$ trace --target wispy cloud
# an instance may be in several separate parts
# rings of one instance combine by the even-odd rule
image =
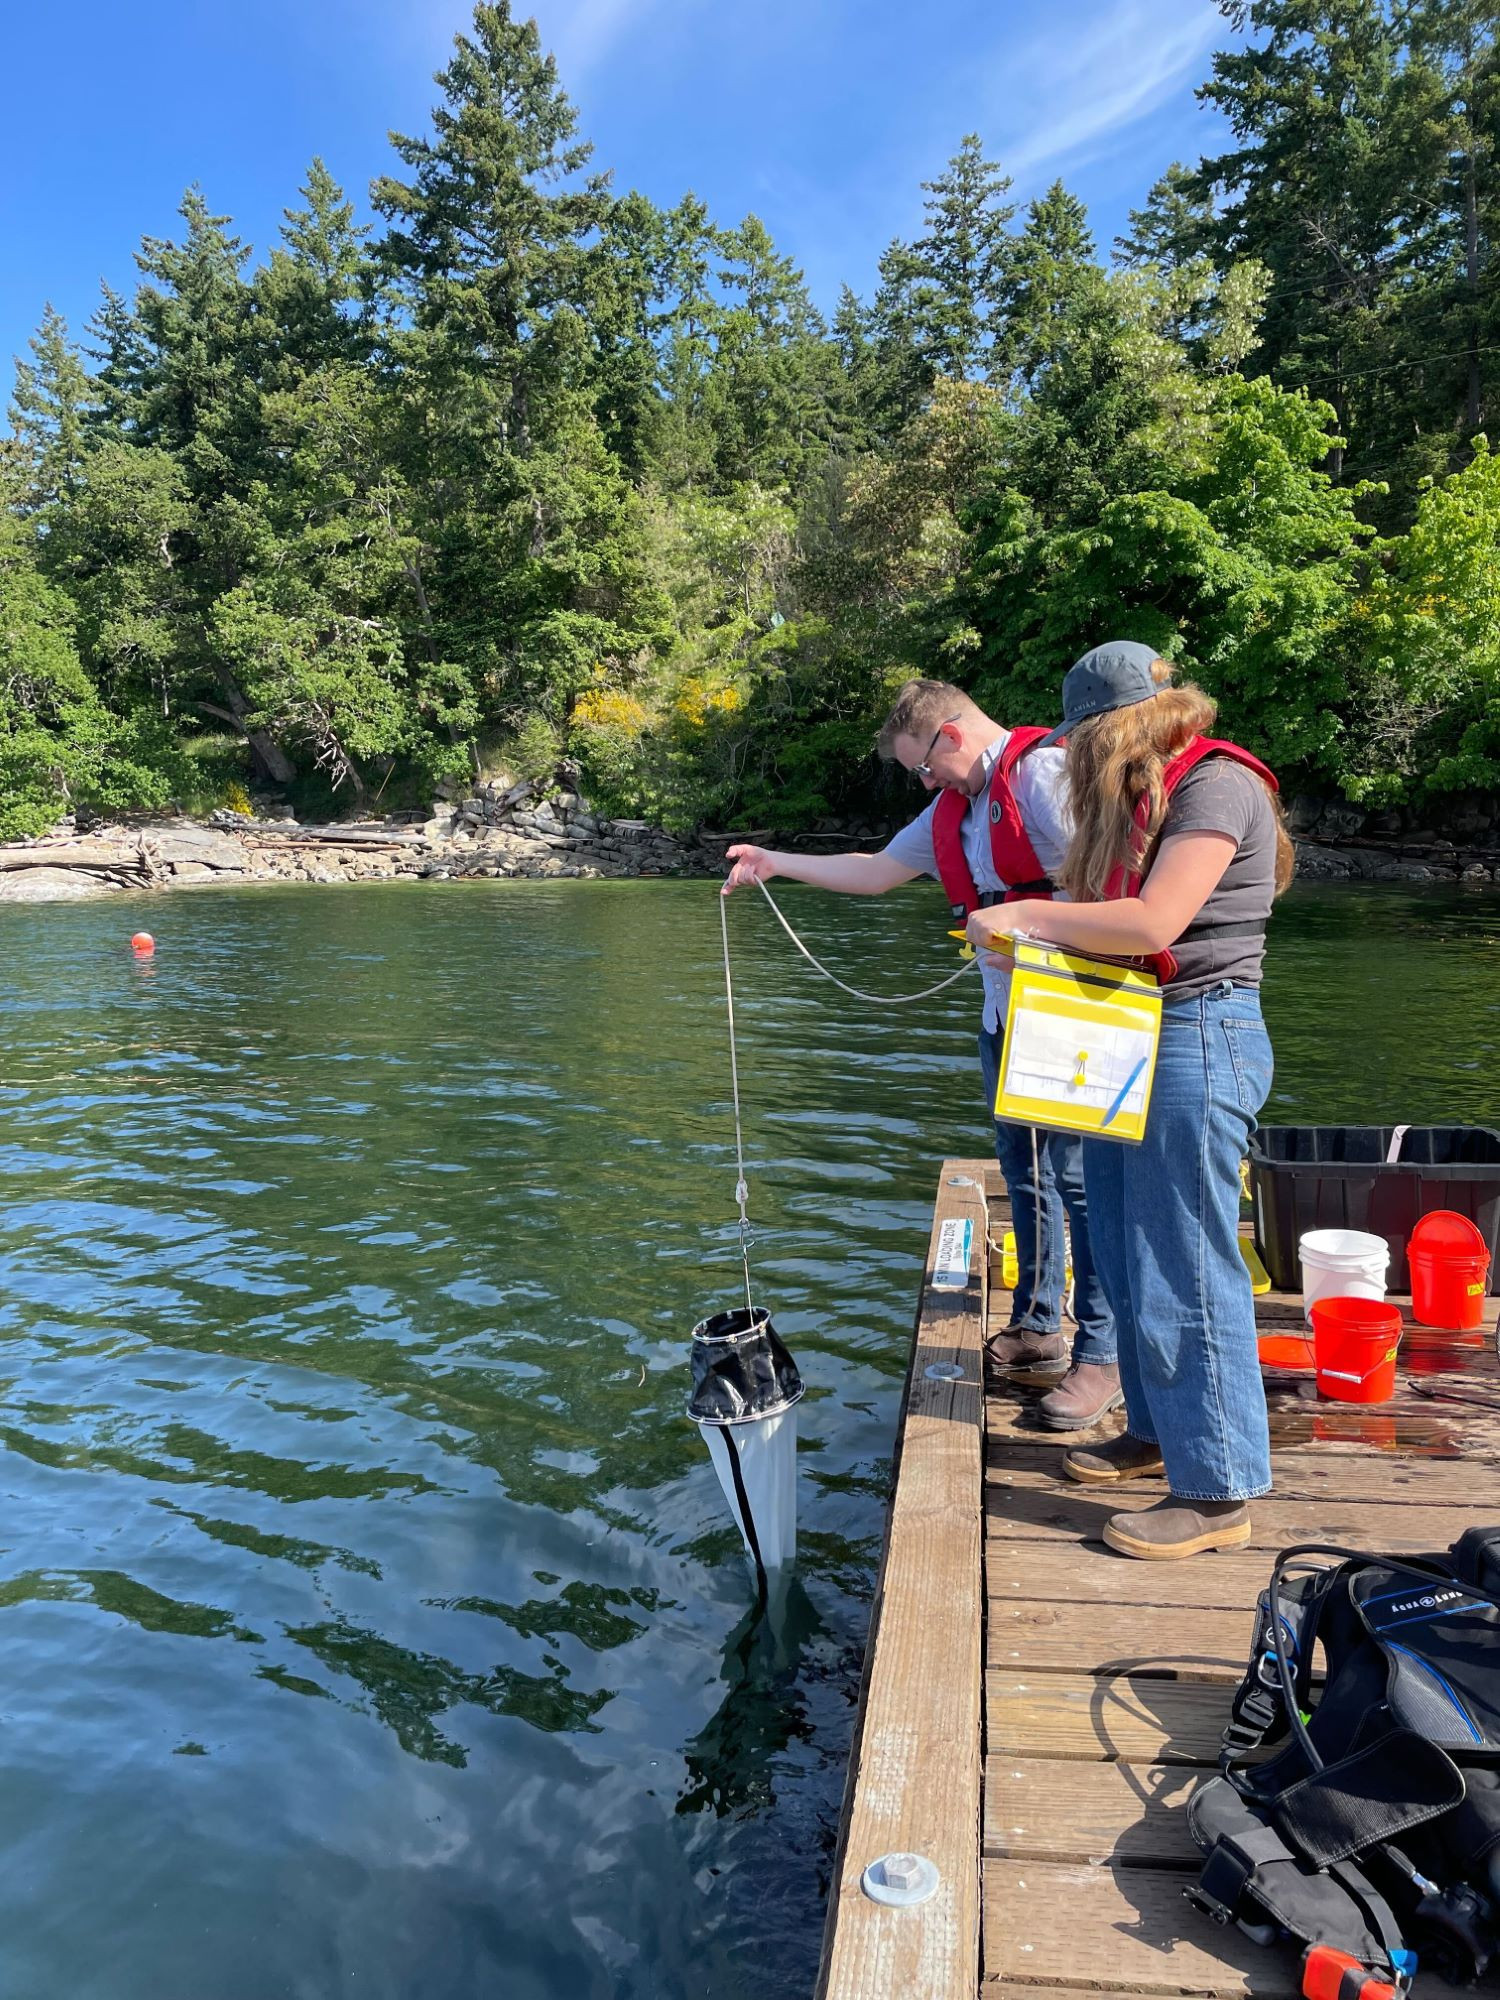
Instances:
[[[1058,21],[1005,59],[995,95],[996,124],[1015,133],[1000,152],[1007,169],[1019,180],[1036,180],[1039,169],[1103,152],[1129,128],[1159,108],[1222,33],[1223,24],[1210,0],[1117,0],[1079,32],[1068,33]],[[1026,105],[1025,123],[1015,132],[1013,105]]]
[[[623,36],[654,8],[657,0],[542,0],[535,10],[543,44],[555,55],[562,78],[566,85],[590,73],[618,44]]]

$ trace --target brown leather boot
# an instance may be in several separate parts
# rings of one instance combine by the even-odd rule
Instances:
[[[1011,1327],[991,1336],[986,1344],[986,1351],[996,1371],[1021,1381],[1040,1379],[1052,1381],[1069,1366],[1070,1338],[1061,1332]]]
[[[1048,1428],[1064,1430],[1089,1428],[1123,1403],[1123,1396],[1118,1368],[1114,1364],[1075,1363],[1060,1383],[1036,1404],[1036,1413]]]
[[[1159,1445],[1124,1432],[1099,1444],[1079,1446],[1065,1453],[1062,1468],[1070,1478],[1087,1485],[1110,1485],[1165,1472]]]
[[[1251,1539],[1251,1520],[1248,1504],[1236,1501],[1185,1501],[1170,1496],[1143,1512],[1114,1515],[1105,1525],[1102,1538],[1110,1548],[1139,1559],[1164,1561],[1184,1559],[1209,1550],[1242,1547]]]

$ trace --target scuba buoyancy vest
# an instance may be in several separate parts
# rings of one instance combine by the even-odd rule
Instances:
[[[1382,1986],[1403,1995],[1419,1963],[1454,1983],[1469,1984],[1482,1973],[1500,1941],[1500,1527],[1471,1528],[1443,1554],[1390,1557],[1310,1544],[1283,1550],[1260,1602],[1251,1659],[1224,1736],[1219,1775],[1196,1792],[1188,1807],[1190,1831],[1207,1858],[1190,1899],[1221,1923],[1237,1922],[1257,1943],[1291,1938],[1305,1948],[1303,1992],[1327,2000],[1379,2000]],[[1317,1647],[1326,1665],[1321,1690],[1312,1681]],[[1341,1558],[1331,1566],[1310,1566],[1316,1557]],[[1280,1744],[1263,1762],[1245,1759]]]
[[[988,793],[988,813],[992,861],[996,875],[1007,887],[1001,895],[983,895],[977,890],[963,848],[962,827],[972,801],[964,793],[946,788],[936,800],[932,828],[936,866],[956,920],[964,923],[975,910],[995,903],[1033,897],[1051,900],[1056,887],[1043,868],[1024,825],[1011,780],[1017,764],[1049,733],[1045,728],[1028,726],[1011,730],[991,772]]]
[[[1167,802],[1186,776],[1208,757],[1227,757],[1253,772],[1275,793],[1279,790],[1278,781],[1268,767],[1251,753],[1230,741],[1197,737],[1165,765],[1162,774],[1163,791]],[[1144,879],[1146,854],[1145,835],[1151,812],[1150,797],[1142,797],[1135,811],[1137,866],[1131,871],[1122,865],[1114,870],[1105,887],[1105,901],[1138,896]],[[1182,934],[1186,938],[1250,935],[1264,931],[1265,924],[1249,921],[1218,925],[1196,921]],[[1176,976],[1179,961],[1169,948],[1144,960],[1164,987]]]

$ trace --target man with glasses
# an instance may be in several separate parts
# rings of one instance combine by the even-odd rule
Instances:
[[[907,682],[876,739],[879,754],[902,765],[934,798],[924,812],[877,853],[806,856],[739,844],[727,849],[732,868],[723,892],[778,876],[849,894],[881,894],[924,873],[943,882],[956,915],[1015,895],[1053,895],[1071,830],[1066,798],[1065,751],[1034,747],[1044,730],[1006,730],[959,689],[941,681]],[[1094,1423],[1121,1403],[1113,1319],[1096,1277],[1089,1247],[1080,1140],[1070,1135],[994,1120],[995,1145],[1011,1200],[1019,1267],[1011,1325],[991,1339],[990,1350],[1000,1368],[1021,1380],[1067,1373],[1036,1407],[1043,1421],[1055,1429],[1079,1429]],[[981,964],[985,998],[979,1053],[989,1107],[994,1105],[1010,975],[1006,961],[984,953]],[[1076,1333],[1071,1348],[1061,1326],[1065,1271],[1064,1213],[1071,1228]]]

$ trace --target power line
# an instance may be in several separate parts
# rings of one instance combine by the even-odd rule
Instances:
[[[1346,373],[1336,371],[1308,377],[1299,386],[1321,381],[1355,381],[1405,368],[1411,369],[1446,360],[1468,358],[1473,355],[1500,353],[1500,343],[1492,343],[1476,348],[1467,348],[1442,354],[1425,356],[1415,359],[1410,358],[1375,368]]]

